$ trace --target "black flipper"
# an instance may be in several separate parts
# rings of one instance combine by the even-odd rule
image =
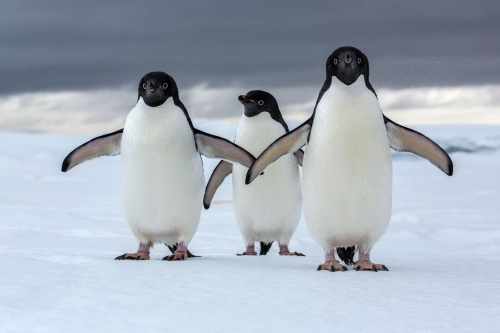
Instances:
[[[355,246],[351,246],[349,247],[338,247],[336,250],[339,257],[345,264],[350,265],[354,264],[354,255],[356,251],[356,250]]]
[[[239,146],[223,138],[216,136],[194,129],[196,145],[200,154],[210,158],[219,158],[234,163],[238,163],[249,168],[256,158],[247,151]]]
[[[268,253],[272,246],[273,242],[268,243],[260,242],[260,250],[259,255],[266,255]]]
[[[60,171],[65,172],[77,165],[85,161],[102,156],[112,156],[119,155],[121,151],[121,140],[123,132],[123,129],[97,137],[81,145],[68,154],[64,160]]]
[[[172,246],[165,244],[169,249],[172,253],[173,254],[177,248],[177,244],[176,244]],[[193,254],[188,250],[187,251],[188,258],[200,257],[202,256],[197,256]]]
[[[203,204],[205,209],[209,209],[212,200],[215,193],[218,188],[222,183],[227,176],[232,173],[232,164],[226,161],[221,161],[216,167],[213,172],[207,184],[203,200]]]
[[[438,145],[433,141],[424,135],[418,132],[400,125],[392,121],[388,118],[384,116],[384,120],[391,148],[399,152],[410,152],[428,160],[450,177],[453,173],[453,164],[451,159],[447,153]]]

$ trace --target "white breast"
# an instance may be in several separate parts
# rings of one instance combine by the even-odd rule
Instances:
[[[324,94],[317,107],[309,143],[304,160],[303,180],[304,212],[309,231],[314,239],[326,249],[342,246],[358,245],[369,250],[385,231],[390,220],[392,188],[392,165],[388,140],[379,103],[374,94],[366,88],[363,75],[353,84],[347,87],[334,76],[330,88]]]
[[[298,224],[301,212],[301,194],[297,158],[293,155],[285,155],[266,168],[265,172],[249,185],[245,185],[244,181],[248,168],[238,165],[233,165],[233,189],[234,211],[237,223],[248,246],[255,241],[262,241],[266,242],[277,241],[282,244],[288,244],[292,235]],[[275,140],[286,133],[282,125],[271,118],[269,113],[263,112],[253,117],[247,117],[243,115],[237,129],[235,143],[239,145],[257,157]]]
[[[122,140],[121,153],[123,164],[122,194],[126,217],[134,234],[142,242],[164,242],[171,244],[181,241],[188,243],[196,231],[200,217],[204,183],[203,168],[201,158],[196,150],[193,133],[183,112],[169,99],[159,107],[148,107],[141,99],[127,117]]]

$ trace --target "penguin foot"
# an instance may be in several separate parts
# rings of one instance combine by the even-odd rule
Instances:
[[[149,253],[141,252],[138,252],[134,253],[126,253],[115,258],[115,260],[149,260],[150,258]]]
[[[385,265],[379,264],[374,264],[370,261],[364,260],[358,260],[354,265],[353,269],[357,271],[375,271],[373,272],[382,271],[388,271],[388,269]]]
[[[244,252],[240,254],[235,254],[238,256],[257,256],[257,252],[253,251],[253,252],[244,251],[246,252]]]
[[[318,271],[323,270],[329,270],[330,272],[341,271],[347,271],[347,267],[344,266],[339,263],[339,261],[335,260],[328,260],[323,264],[319,265],[317,269]]]
[[[304,254],[297,252],[293,252],[288,251],[284,252],[279,252],[279,255],[282,256],[305,256]]]
[[[176,251],[171,255],[166,256],[161,260],[169,261],[173,261],[184,260],[188,258],[188,253],[183,251]]]
[[[281,244],[279,246],[280,250],[279,255],[282,256],[305,256],[304,254],[297,252],[290,252],[287,245]]]
[[[165,244],[169,249],[172,253],[173,254],[177,250],[178,246],[178,244],[172,245],[174,246],[168,246],[170,245]],[[192,254],[189,250],[186,249],[188,257],[189,258],[193,258],[202,257],[197,255]]]
[[[255,248],[254,244],[250,244],[252,245],[247,245],[246,250],[246,251],[240,254],[237,254],[237,256],[256,256],[257,254],[256,250],[255,252]],[[261,255],[263,254],[262,251],[262,244],[264,244],[265,243],[261,243]],[[270,247],[272,243],[270,243],[269,245],[269,249]],[[264,252],[264,256],[267,252],[267,250],[265,254]]]

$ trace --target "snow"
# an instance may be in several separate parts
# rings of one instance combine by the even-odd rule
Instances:
[[[203,257],[180,262],[160,261],[169,252],[163,245],[154,247],[151,261],[113,261],[114,257],[136,249],[136,243],[125,221],[120,199],[120,157],[103,158],[85,163],[65,174],[60,172],[60,165],[66,154],[91,136],[51,134],[0,133],[0,332],[132,332],[142,330],[149,332],[181,331],[186,332],[307,332],[320,330],[386,332],[497,332],[500,321],[500,222],[499,212],[500,126],[427,126],[415,128],[452,151],[455,173],[453,177],[447,177],[427,161],[405,154],[394,154],[394,185],[392,221],[387,232],[375,246],[371,259],[388,266],[390,272],[317,272],[316,267],[323,262],[322,250],[311,240],[302,219],[290,245],[290,250],[304,252],[307,257],[279,257],[275,245],[266,257],[238,257],[234,254],[245,250],[232,214],[230,178],[226,180],[216,194],[212,207],[202,213],[200,227],[189,248],[192,252]],[[235,127],[233,123],[200,121],[195,123],[198,128],[233,139]],[[216,164],[217,160],[205,160],[206,180]]]

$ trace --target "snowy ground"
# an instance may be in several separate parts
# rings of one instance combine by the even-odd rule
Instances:
[[[275,246],[267,257],[238,257],[234,254],[244,249],[232,214],[230,180],[226,181],[217,193],[211,209],[202,213],[200,227],[190,246],[191,251],[204,257],[180,262],[160,261],[168,250],[160,245],[154,248],[151,261],[113,261],[116,256],[136,249],[136,243],[125,221],[120,200],[120,157],[104,158],[86,163],[65,174],[60,172],[60,164],[66,154],[89,137],[51,134],[0,133],[0,332],[247,332],[376,331],[393,332],[498,332],[500,321],[500,126],[442,126],[417,128],[453,152],[455,175],[449,178],[426,161],[398,153],[394,159],[394,201],[391,225],[372,253],[374,261],[388,265],[390,272],[316,272],[316,266],[323,262],[322,251],[310,238],[303,220],[292,240],[290,249],[305,253],[306,257],[279,257]],[[197,122],[198,128],[231,138],[234,134],[234,125]],[[217,161],[205,161],[206,175],[210,174]]]

